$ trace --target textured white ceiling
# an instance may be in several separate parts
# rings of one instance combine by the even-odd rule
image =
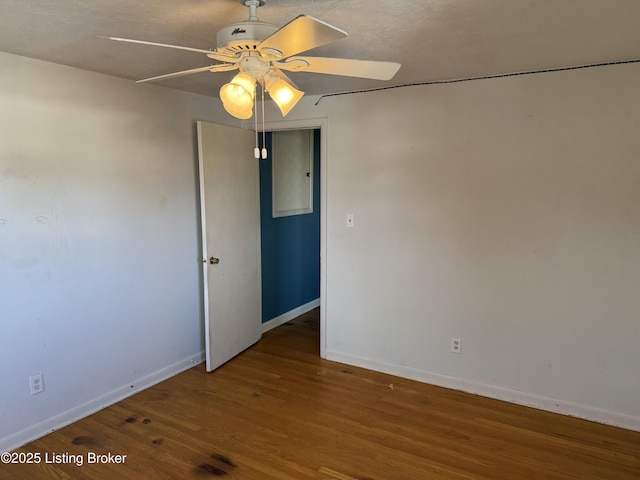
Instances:
[[[304,12],[347,31],[350,37],[305,53],[310,55],[400,62],[403,66],[391,82],[304,73],[290,73],[291,78],[308,94],[323,94],[378,87],[579,65],[640,59],[640,0],[269,0],[258,12],[260,20],[281,25]],[[215,47],[215,34],[223,25],[248,19],[248,9],[235,0],[0,0],[0,51],[26,56],[130,79],[137,79],[209,65],[210,61],[202,54],[150,46],[127,44],[96,38],[100,36],[118,36],[206,49]],[[233,72],[205,73],[156,82],[161,85],[217,97],[219,88],[233,76]]]

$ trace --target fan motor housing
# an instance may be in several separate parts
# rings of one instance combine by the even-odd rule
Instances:
[[[216,41],[217,45],[216,50],[219,52],[234,56],[244,52],[256,51],[259,44],[280,28],[276,25],[258,21],[248,21],[228,25],[224,27],[217,32]]]

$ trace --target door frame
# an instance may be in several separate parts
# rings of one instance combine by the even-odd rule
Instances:
[[[326,359],[326,280],[326,257],[327,244],[326,235],[327,213],[327,172],[328,120],[325,116],[320,118],[305,119],[271,122],[265,122],[264,127],[265,131],[299,130],[308,129],[320,129],[320,348],[320,357]]]

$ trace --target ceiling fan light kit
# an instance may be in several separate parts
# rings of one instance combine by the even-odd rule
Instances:
[[[282,71],[319,73],[385,80],[390,80],[401,67],[398,63],[331,58],[305,57],[288,58],[295,55],[346,37],[345,31],[308,15],[300,15],[282,27],[260,21],[257,15],[257,9],[266,4],[266,0],[238,0],[249,9],[249,17],[247,21],[227,25],[218,31],[216,38],[217,44],[215,49],[209,50],[115,37],[106,37],[113,40],[205,53],[209,59],[221,62],[208,66],[146,78],[137,82],[146,82],[204,72],[220,72],[238,69],[240,73],[220,89],[220,97],[227,112],[239,119],[251,118],[255,101],[256,83],[260,84],[278,106],[283,116],[287,115],[304,94]]]

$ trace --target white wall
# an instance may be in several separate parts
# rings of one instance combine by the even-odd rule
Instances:
[[[327,357],[333,359],[452,387],[640,430],[640,383],[638,379],[640,319],[640,90],[640,65],[620,66],[434,86],[425,86],[324,98],[317,108],[309,105],[304,115],[329,117],[327,184]],[[449,352],[451,336],[462,337],[462,355]],[[355,214],[355,228],[345,228],[346,213]]]
[[[140,86],[133,82],[0,53],[0,413],[0,451],[4,451],[195,364],[202,360],[203,340],[199,290],[197,178],[195,119],[214,121],[221,110],[214,100],[155,86]],[[46,391],[34,396],[29,395],[28,376],[42,372]]]

